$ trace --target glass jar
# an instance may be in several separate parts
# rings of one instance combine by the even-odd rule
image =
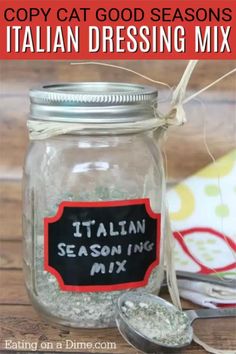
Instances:
[[[32,139],[25,162],[24,175],[24,195],[23,222],[24,244],[24,271],[27,290],[34,306],[43,316],[60,324],[76,327],[108,327],[115,325],[115,307],[118,296],[128,289],[158,293],[163,279],[163,250],[164,204],[165,183],[163,173],[162,159],[154,133],[156,127],[155,104],[157,100],[157,92],[155,88],[135,84],[93,82],[45,86],[30,92],[31,110],[29,125]]]

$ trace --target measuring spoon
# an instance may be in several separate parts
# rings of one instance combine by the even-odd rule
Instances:
[[[178,352],[181,348],[185,347],[191,343],[193,338],[193,329],[191,325],[195,319],[209,318],[228,317],[236,316],[236,308],[218,309],[208,309],[188,310],[183,312],[187,320],[184,334],[186,334],[186,341],[177,345],[170,345],[164,344],[160,341],[149,338],[136,328],[130,325],[129,321],[122,309],[125,305],[126,302],[160,304],[170,311],[178,311],[177,307],[165,300],[155,295],[144,293],[139,293],[130,291],[130,292],[125,293],[118,298],[117,309],[116,324],[121,334],[127,342],[137,349],[141,350],[145,353],[159,353],[157,354],[168,353],[174,351]],[[169,335],[173,335],[173,333]]]

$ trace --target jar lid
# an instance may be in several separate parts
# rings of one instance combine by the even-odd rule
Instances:
[[[157,102],[157,90],[153,87],[143,85],[126,83],[102,82],[80,82],[78,83],[72,83],[48,85],[30,91],[31,111],[31,119],[50,121],[66,122],[95,123],[116,123],[146,120],[154,117],[154,108]]]

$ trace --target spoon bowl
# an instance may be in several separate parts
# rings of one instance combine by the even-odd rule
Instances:
[[[146,353],[156,353],[160,354],[165,353],[170,353],[170,351],[177,352],[182,348],[188,346],[192,342],[193,334],[193,330],[191,324],[191,322],[188,317],[187,314],[183,313],[184,316],[186,316],[186,326],[184,330],[184,334],[186,334],[186,340],[180,344],[171,345],[164,343],[160,340],[150,338],[145,335],[138,329],[130,324],[128,319],[123,310],[125,303],[129,302],[138,303],[157,304],[161,305],[166,308],[167,311],[174,312],[179,311],[176,306],[173,305],[167,301],[155,295],[144,293],[128,292],[121,295],[118,300],[117,307],[117,312],[116,323],[119,330],[121,334],[129,344],[138,349]],[[172,337],[176,335],[176,333],[172,333]]]

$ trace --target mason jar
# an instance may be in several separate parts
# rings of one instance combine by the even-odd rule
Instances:
[[[155,88],[146,86],[126,83],[117,83],[85,82],[44,86],[30,91],[31,111],[28,123],[31,142],[25,162],[24,174],[23,223],[24,245],[24,270],[26,286],[33,305],[45,318],[60,324],[75,327],[109,327],[115,325],[115,310],[117,298],[125,291],[133,290],[140,292],[158,293],[163,279],[163,237],[165,205],[164,201],[165,187],[161,154],[158,145],[158,134],[162,129],[156,130],[158,118],[156,114],[157,92]]]

